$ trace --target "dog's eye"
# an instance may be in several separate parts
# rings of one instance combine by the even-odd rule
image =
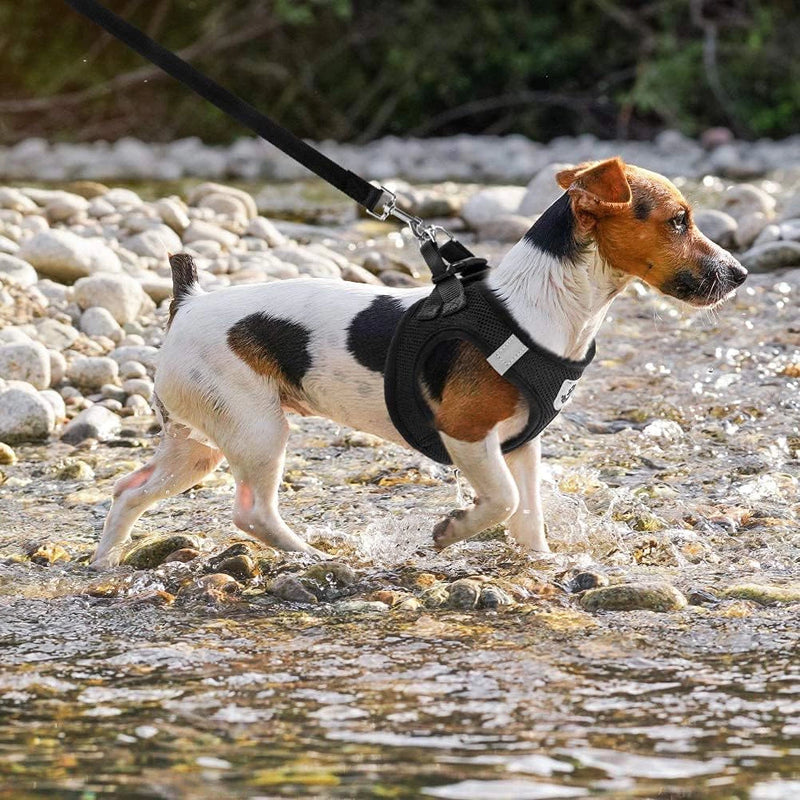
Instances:
[[[682,210],[668,221],[677,232],[684,232],[687,227],[687,214],[685,210]]]

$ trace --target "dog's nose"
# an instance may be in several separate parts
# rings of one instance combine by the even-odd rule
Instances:
[[[734,287],[740,286],[745,280],[748,274],[747,270],[737,261],[734,260],[729,266],[729,277]]]

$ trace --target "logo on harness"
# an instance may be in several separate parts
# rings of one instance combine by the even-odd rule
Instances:
[[[553,401],[553,408],[558,411],[566,405],[571,399],[578,382],[577,380],[566,379],[563,383],[556,396]]]

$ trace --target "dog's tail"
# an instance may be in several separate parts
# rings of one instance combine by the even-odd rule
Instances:
[[[182,302],[197,290],[198,278],[196,267],[191,256],[185,253],[179,253],[169,256],[173,285],[173,296],[170,306],[167,328],[169,328]]]

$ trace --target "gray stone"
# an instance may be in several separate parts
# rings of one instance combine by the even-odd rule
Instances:
[[[310,591],[306,588],[296,575],[285,573],[278,576],[269,584],[268,591],[277,597],[292,602],[307,604],[313,604],[318,602],[317,597]]]
[[[122,391],[127,395],[139,395],[148,401],[152,399],[154,386],[151,380],[144,378],[128,378],[122,385]]]
[[[70,347],[76,342],[79,337],[79,333],[75,328],[56,319],[49,318],[43,320],[37,325],[36,334],[40,342],[52,349],[61,351]]]
[[[38,276],[33,266],[28,262],[14,256],[3,253],[0,253],[0,279],[7,281],[17,286],[26,287],[34,285],[38,280]]]
[[[745,214],[739,218],[737,229],[734,234],[735,245],[740,250],[744,250],[751,246],[767,225],[768,223],[767,216],[762,212],[756,211]]]
[[[74,359],[67,372],[68,379],[78,387],[86,389],[100,389],[104,384],[116,382],[118,376],[118,364],[113,358],[105,357],[85,357],[81,356]]]
[[[779,226],[780,234],[780,238],[784,240],[800,241],[800,218],[791,218],[781,222]]]
[[[102,336],[107,337],[113,341],[120,341],[123,336],[123,330],[109,311],[105,308],[98,306],[91,306],[82,313],[80,320],[80,329],[89,336]]]
[[[466,578],[453,582],[448,588],[448,595],[446,604],[448,608],[463,610],[469,610],[477,607],[478,602],[481,595],[482,586],[479,582]]]
[[[726,213],[712,209],[697,209],[693,213],[694,222],[703,234],[722,247],[729,248],[734,245],[734,237],[738,226],[735,219]]]
[[[775,199],[765,191],[751,184],[744,183],[730,186],[723,196],[723,210],[738,220],[745,215],[755,212],[762,212],[767,218],[771,218],[774,214],[776,203]]]
[[[121,422],[120,417],[108,408],[95,404],[84,410],[73,419],[64,429],[61,435],[61,440],[69,444],[76,445],[88,438],[92,438],[102,441],[113,437],[121,430]]]
[[[590,590],[583,594],[580,601],[582,607],[589,611],[599,611],[603,610],[618,611],[647,610],[661,612],[680,610],[687,605],[686,597],[672,585],[665,583],[634,583],[608,586]]]
[[[134,546],[124,557],[121,563],[138,570],[147,569],[152,569],[162,564],[167,557],[176,551],[186,548],[198,549],[200,543],[196,537],[180,534],[161,536],[151,536]]]
[[[50,404],[54,413],[56,423],[62,423],[66,418],[66,408],[64,400],[59,393],[52,389],[45,389],[40,392],[40,396]]]
[[[496,217],[503,215],[513,214],[517,213],[521,203],[526,194],[526,188],[514,186],[496,186],[480,190],[470,197],[463,206],[461,213],[462,219],[473,229],[478,229]],[[518,213],[528,214],[530,212],[522,210]]]
[[[170,253],[176,253],[181,251],[182,247],[181,239],[176,232],[166,225],[157,225],[134,235],[124,241],[124,247],[140,256],[150,257],[165,261]]]
[[[564,189],[559,186],[555,177],[557,173],[565,169],[573,168],[574,164],[556,162],[549,164],[540,170],[528,184],[525,195],[516,212],[521,215],[530,217],[542,213],[564,193]]]
[[[51,404],[31,387],[31,391],[14,387],[0,393],[0,440],[8,444],[14,444],[45,439],[53,432],[55,424],[55,415]]]
[[[517,242],[525,235],[532,225],[532,220],[528,217],[512,214],[498,216],[490,220],[478,228],[478,239],[482,241]]]
[[[78,280],[75,285],[75,299],[81,309],[99,306],[107,309],[120,325],[134,320],[144,311],[153,309],[153,303],[135,279],[126,275],[94,275]]]
[[[341,277],[347,281],[375,285],[382,285],[382,281],[363,267],[349,262],[346,266],[341,269]]]
[[[775,241],[756,245],[742,255],[739,261],[750,271],[755,273],[767,272],[785,267],[800,266],[800,242],[790,241]]]
[[[46,348],[39,342],[0,344],[0,377],[7,380],[16,380],[28,382],[37,389],[47,389],[50,385],[50,359]]]
[[[354,570],[345,563],[333,561],[328,561],[316,564],[306,570],[300,578],[301,584],[319,600],[329,602],[348,593],[348,589],[356,582],[357,576]]]
[[[62,353],[57,350],[52,349],[48,349],[48,354],[50,362],[50,368],[51,378],[50,385],[55,386],[65,379],[67,367],[66,360]]]
[[[63,282],[70,283],[80,278],[99,272],[117,273],[121,271],[121,266],[118,256],[100,240],[83,238],[65,230],[48,230],[37,234],[22,244],[18,253],[19,257],[33,265],[39,274]]]

